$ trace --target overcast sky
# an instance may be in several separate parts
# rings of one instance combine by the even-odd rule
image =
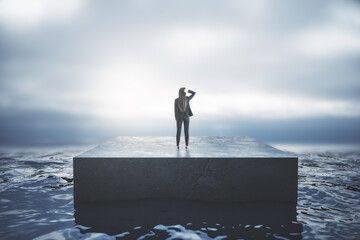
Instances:
[[[17,144],[30,143],[39,144],[84,142],[95,143],[120,135],[175,135],[175,125],[173,103],[180,87],[190,88],[197,93],[191,104],[195,116],[191,118],[190,129],[191,135],[245,135],[269,142],[283,141],[322,142],[360,142],[360,5],[358,1],[335,0],[323,1],[254,0],[244,1],[158,1],[138,0],[134,1],[36,0],[0,0],[0,127],[1,133],[0,144]]]

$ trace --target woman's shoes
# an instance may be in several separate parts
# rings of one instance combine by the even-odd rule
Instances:
[[[188,146],[184,147],[187,149],[185,150],[188,150]],[[179,150],[179,146],[177,146],[177,150]]]

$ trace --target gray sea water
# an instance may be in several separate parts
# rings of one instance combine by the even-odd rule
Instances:
[[[73,147],[31,148],[0,148],[0,239],[193,239],[356,239],[360,239],[360,148],[335,148],[325,145],[316,149],[307,146],[278,144],[274,146],[296,153],[299,157],[298,206],[270,204],[218,204],[202,202],[160,200],[146,200],[108,204],[86,205],[74,209],[73,200],[73,180],[72,157],[90,148],[89,146]]]

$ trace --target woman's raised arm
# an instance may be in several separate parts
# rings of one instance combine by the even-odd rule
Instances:
[[[191,94],[188,98],[189,101],[195,96],[196,92],[189,89],[188,88],[188,92]]]

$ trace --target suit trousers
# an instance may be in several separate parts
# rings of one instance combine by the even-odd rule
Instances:
[[[181,133],[182,123],[184,123],[184,128],[185,140],[186,146],[188,146],[189,140],[189,125],[190,119],[188,118],[182,118],[184,119],[180,119],[176,120],[177,124],[176,142],[177,146],[179,146]]]

